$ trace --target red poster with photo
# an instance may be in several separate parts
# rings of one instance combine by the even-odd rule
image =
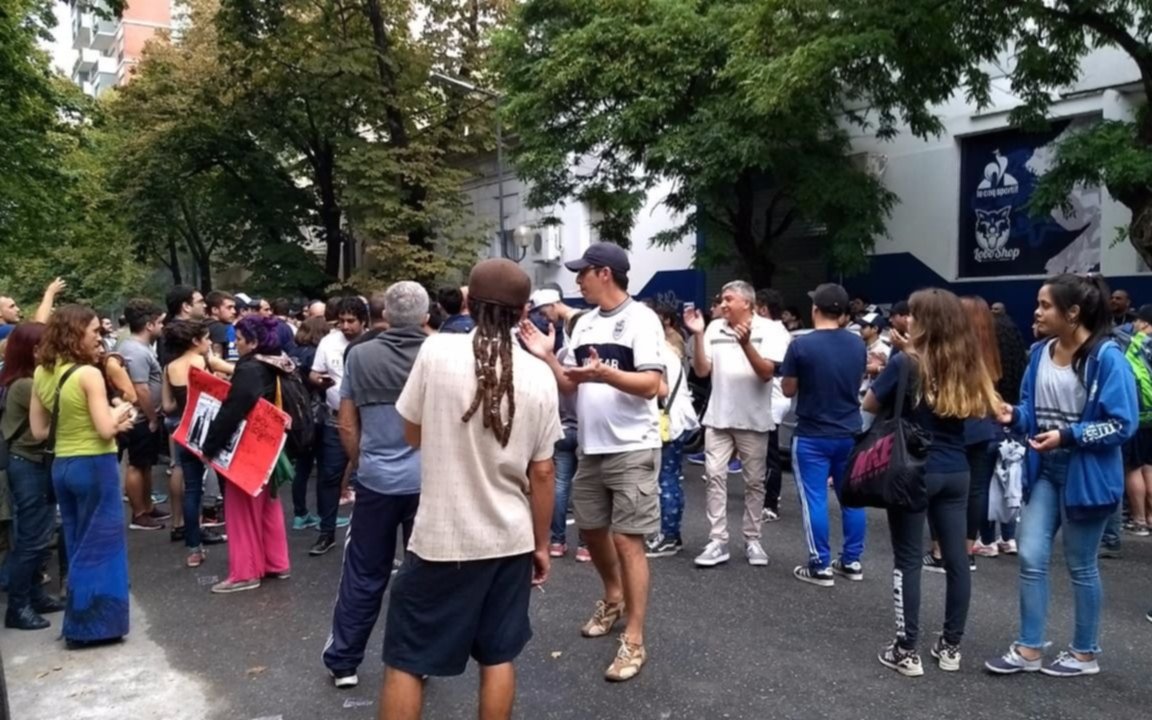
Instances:
[[[254,497],[261,493],[269,479],[285,443],[286,433],[291,421],[289,416],[267,400],[261,399],[239,426],[234,436],[211,465],[219,473]],[[230,389],[230,383],[201,370],[192,369],[189,379],[187,404],[180,423],[173,437],[181,445],[204,460],[200,450],[209,428]]]

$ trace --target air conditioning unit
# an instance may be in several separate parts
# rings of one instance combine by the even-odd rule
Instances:
[[[562,256],[561,226],[557,225],[546,225],[537,229],[533,239],[534,262],[549,265],[558,263]]]

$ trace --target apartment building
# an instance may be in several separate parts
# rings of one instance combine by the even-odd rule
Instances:
[[[71,17],[71,34],[76,55],[71,74],[73,79],[88,95],[97,96],[111,88],[127,82],[133,66],[140,60],[146,43],[160,30],[171,30],[173,26],[173,0],[130,0],[120,18],[104,18],[92,11],[90,4],[78,3],[73,6]]]

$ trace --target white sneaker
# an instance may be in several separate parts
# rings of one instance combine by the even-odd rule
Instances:
[[[780,518],[779,513],[770,509],[766,508],[762,511],[761,521],[766,523],[771,522],[777,522]]]
[[[1018,553],[1017,541],[1013,539],[1006,541],[1000,541],[998,544],[998,548],[1001,553],[1009,555],[1017,555]]]
[[[1000,551],[996,543],[984,544],[978,540],[973,544],[973,554],[983,557],[990,558],[994,558],[998,556]]]
[[[760,542],[755,540],[747,541],[745,551],[747,560],[750,566],[767,566],[769,563],[769,559]]]
[[[728,561],[730,557],[727,545],[717,540],[711,540],[702,553],[694,559],[695,565],[702,567],[712,567]]]

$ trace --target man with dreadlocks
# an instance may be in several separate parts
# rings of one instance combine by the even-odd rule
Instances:
[[[533,353],[550,364],[562,393],[577,395],[579,462],[572,486],[572,499],[576,523],[586,541],[605,591],[589,621],[581,629],[587,638],[606,637],[627,611],[627,622],[614,660],[604,675],[609,681],[626,681],[637,675],[647,658],[643,640],[649,587],[649,571],[644,538],[660,530],[658,478],[662,445],[656,397],[663,383],[665,334],[660,320],[652,310],[630,298],[627,291],[630,264],[625,250],[608,242],[591,245],[581,259],[567,263],[592,310],[578,320],[571,334],[572,352],[562,365],[550,351],[551,341],[528,322],[521,325],[521,335]]]
[[[529,277],[513,261],[494,259],[481,262],[471,272],[469,305],[476,327],[471,334],[440,334],[425,341],[396,405],[409,445],[421,449],[421,498],[404,564],[395,579],[387,615],[384,651],[386,670],[378,715],[381,720],[411,720],[421,717],[424,676],[461,675],[470,656],[480,664],[480,718],[498,720],[511,717],[515,688],[514,661],[532,635],[527,612],[531,588],[546,581],[550,567],[548,548],[554,493],[553,449],[562,434],[559,418],[557,386],[548,367],[521,349],[512,332],[524,316],[531,288]]]

